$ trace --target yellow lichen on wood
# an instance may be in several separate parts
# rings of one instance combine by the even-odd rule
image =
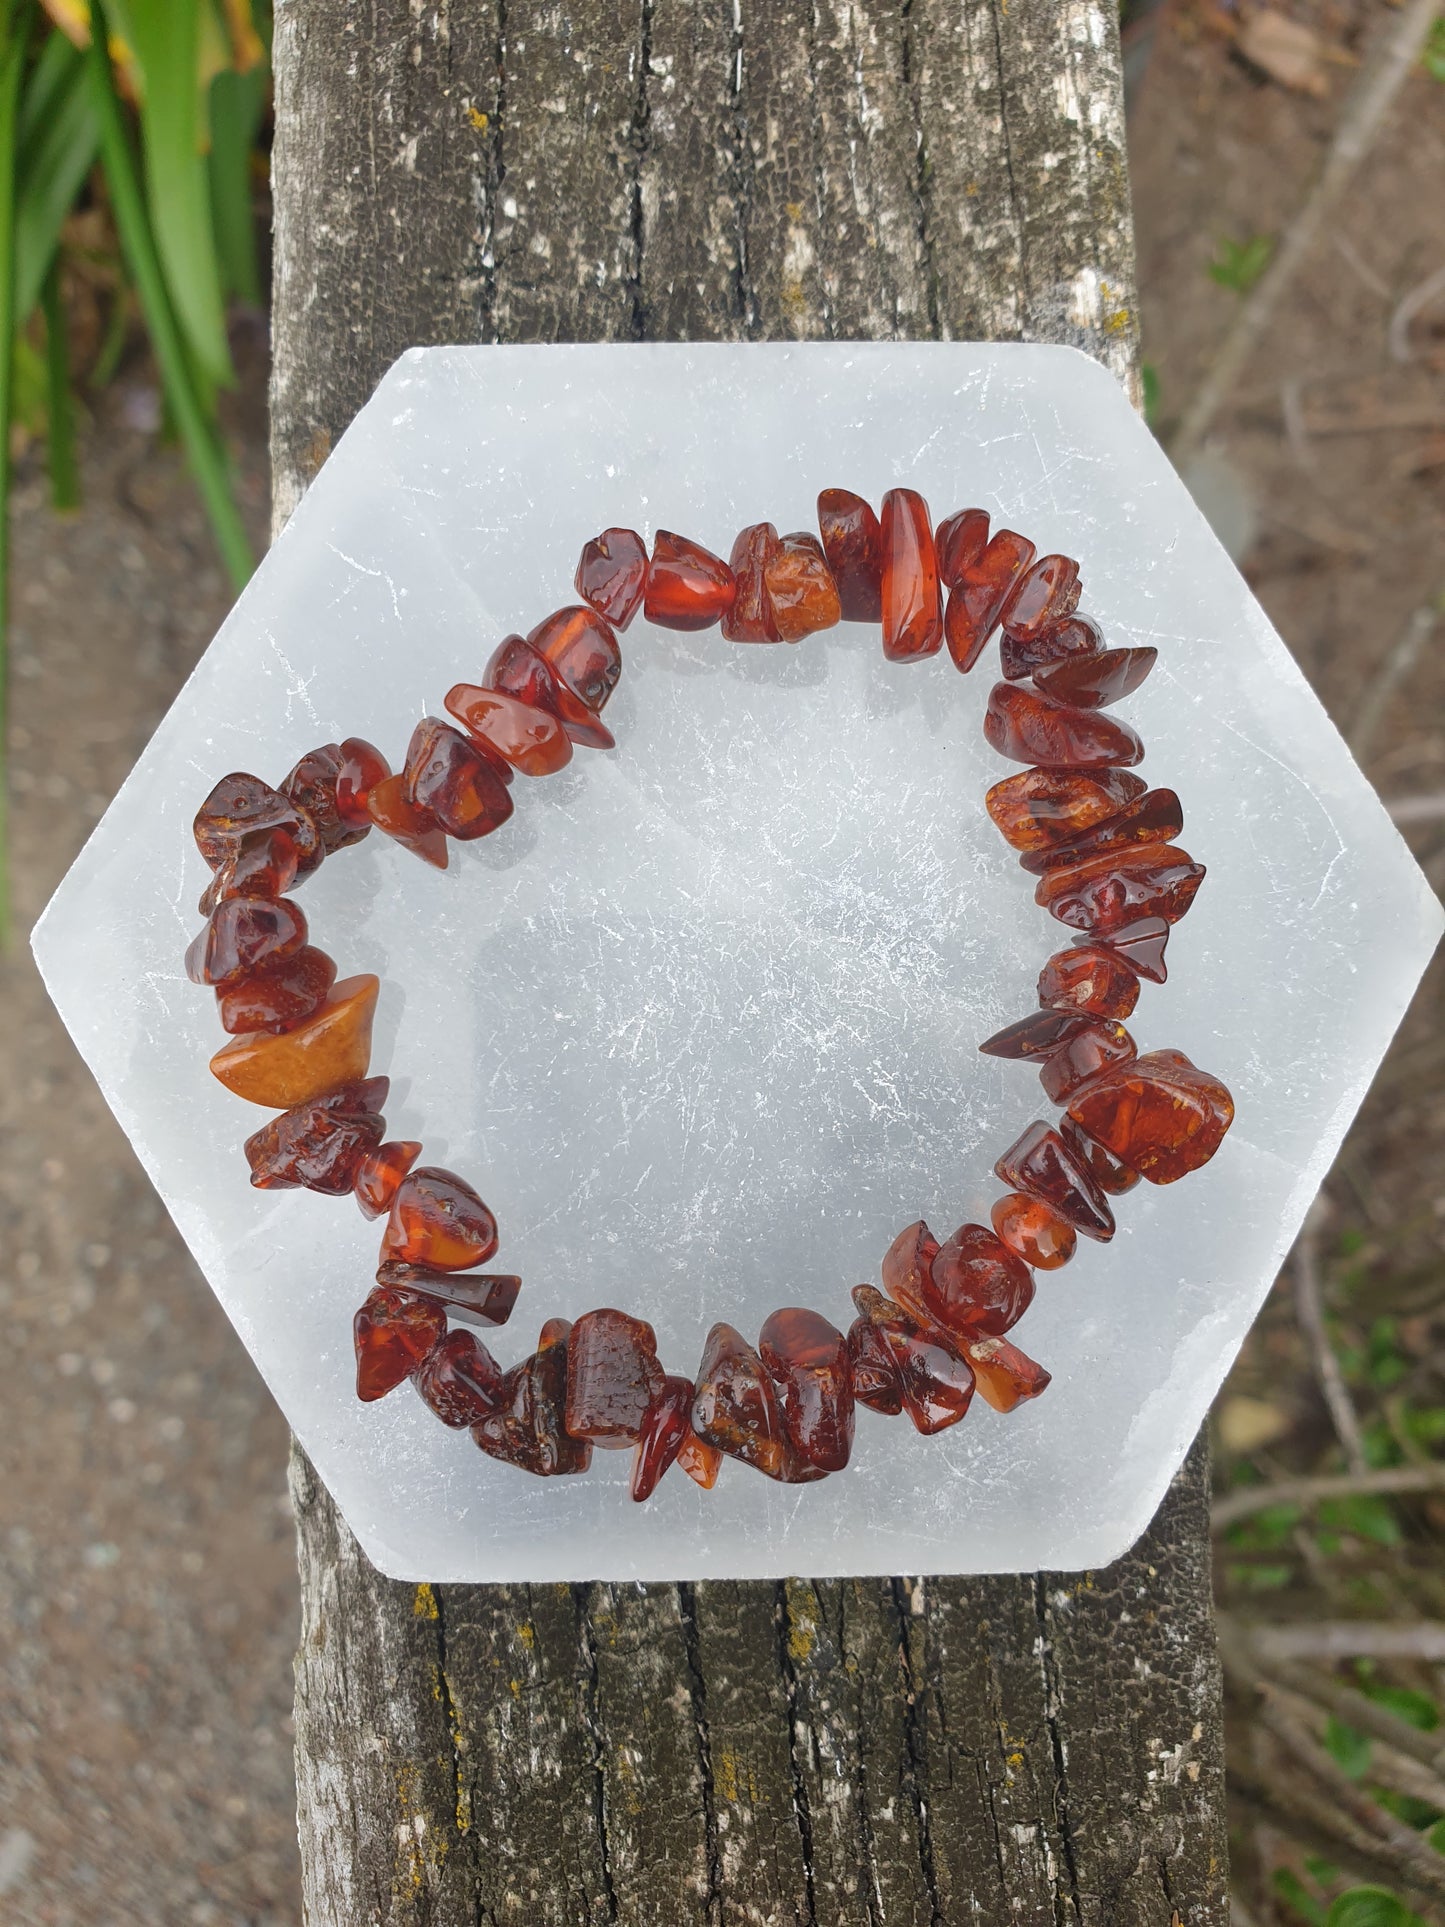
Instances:
[[[414,1598],[413,1609],[413,1617],[436,1621],[439,1616],[439,1610],[431,1585],[423,1581],[417,1586]]]

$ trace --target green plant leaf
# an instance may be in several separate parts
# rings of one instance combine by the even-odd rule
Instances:
[[[0,7],[0,758],[6,738],[5,700],[8,638],[10,431],[14,358],[12,350],[17,337],[14,291],[17,133],[26,44],[34,14],[28,0],[4,0]],[[8,873],[8,830],[5,813],[6,783],[0,779],[0,949],[8,948],[10,899]]]
[[[60,280],[60,257],[55,255],[46,278],[42,299],[46,333],[47,400],[47,449],[52,505],[58,512],[78,508],[82,496],[75,440],[74,407],[71,384],[66,323]]]
[[[1324,1743],[1330,1754],[1352,1780],[1361,1780],[1368,1771],[1371,1762],[1372,1748],[1370,1738],[1331,1715],[1324,1730]]]
[[[1386,1546],[1395,1546],[1401,1543],[1403,1535],[1398,1516],[1390,1500],[1382,1495],[1356,1494],[1322,1503],[1318,1508],[1319,1525],[1326,1530],[1331,1528]]]
[[[1421,1731],[1434,1731],[1440,1723],[1440,1713],[1435,1701],[1424,1693],[1416,1690],[1377,1682],[1371,1678],[1358,1681],[1359,1690],[1373,1701],[1385,1707]]]
[[[229,69],[218,74],[211,84],[209,181],[218,259],[226,292],[256,307],[262,304],[263,294],[257,258],[251,183],[252,152],[267,98],[269,76],[262,66],[242,74]]]
[[[1285,1867],[1275,1870],[1272,1883],[1275,1893],[1292,1911],[1312,1927],[1327,1927],[1326,1909],[1310,1894],[1296,1874]]]
[[[1256,284],[1267,267],[1273,252],[1273,241],[1266,235],[1256,234],[1243,241],[1237,241],[1221,236],[1208,269],[1209,276],[1218,284],[1241,294],[1246,293]]]
[[[1437,82],[1445,83],[1445,14],[1433,24],[1421,59],[1426,71]]]
[[[18,152],[15,224],[15,304],[17,317],[23,321],[37,303],[65,219],[73,207],[98,151],[98,133],[83,57],[57,30],[52,32],[26,85],[22,113],[29,127]]]
[[[1417,1918],[1397,1896],[1382,1888],[1360,1885],[1336,1897],[1326,1916],[1326,1927],[1423,1927]]]

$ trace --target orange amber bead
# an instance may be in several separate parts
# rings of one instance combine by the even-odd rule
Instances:
[[[637,1443],[650,1408],[663,1389],[665,1376],[657,1355],[655,1334],[650,1324],[617,1310],[602,1309],[586,1313],[576,1321],[569,1338],[565,1425],[568,1434],[604,1447],[621,1447]]]
[[[924,1221],[918,1220],[898,1234],[882,1260],[881,1275],[884,1290],[901,1304],[917,1309],[924,1316],[925,1294],[929,1286],[932,1266],[941,1246]]]
[[[574,579],[578,595],[614,628],[625,630],[641,606],[647,570],[647,552],[641,537],[633,529],[609,528],[584,545]]]
[[[941,648],[943,639],[938,569],[927,504],[916,491],[903,488],[890,490],[883,499],[881,521],[883,566],[882,585],[883,654],[891,661],[909,661],[931,656]]]
[[[1107,1148],[1090,1137],[1074,1119],[1066,1113],[1060,1123],[1060,1133],[1074,1155],[1087,1170],[1101,1191],[1111,1195],[1123,1195],[1140,1183],[1140,1174],[1117,1158]]]
[[[1004,607],[1000,620],[1005,633],[1025,643],[1037,640],[1045,630],[1074,612],[1081,595],[1078,562],[1061,554],[1050,554],[1039,558],[1018,581]]]
[[[789,1456],[774,1392],[756,1351],[729,1324],[717,1323],[708,1333],[697,1375],[690,1425],[700,1440],[774,1478],[781,1477]]]
[[[965,572],[979,561],[988,543],[990,524],[989,512],[980,509],[966,509],[946,518],[934,531],[935,550],[941,584],[949,591],[959,584]]]
[[[222,901],[235,897],[282,898],[292,886],[298,876],[299,860],[295,842],[287,829],[276,827],[246,834],[232,855],[228,856],[214,873],[199,903],[200,914],[209,917]]]
[[[818,1314],[805,1308],[786,1308],[772,1313],[761,1328],[758,1352],[777,1394],[787,1437],[794,1450],[812,1465],[827,1473],[842,1470],[849,1460],[854,1434],[854,1398],[847,1348],[843,1334]]]
[[[1126,848],[1081,861],[1040,878],[1034,900],[1063,923],[1109,942],[1112,934],[1140,919],[1158,917],[1172,924],[1187,913],[1206,871],[1176,844],[1155,844]]]
[[[965,1351],[976,1377],[978,1393],[990,1407],[1002,1413],[1010,1413],[1021,1403],[1038,1396],[1051,1383],[1051,1374],[1004,1338],[988,1338],[966,1344]]]
[[[1140,988],[1138,977],[1119,956],[1103,945],[1080,945],[1057,953],[1046,962],[1038,981],[1038,996],[1041,1007],[1119,1019],[1128,1018],[1137,1004]]]
[[[1145,755],[1142,741],[1129,725],[1109,716],[1056,703],[1019,683],[999,682],[991,692],[984,720],[984,737],[998,753],[1016,761],[1045,766],[1063,766],[1071,769],[1133,765]]]
[[[1111,850],[1172,841],[1183,829],[1182,806],[1175,791],[1158,788],[1130,801],[1124,808],[1087,831],[1045,851],[1026,853],[1021,859],[1021,867],[1032,874],[1042,874]]]
[[[271,1109],[286,1109],[365,1078],[369,1066],[372,1026],[380,981],[375,975],[363,974],[337,981],[322,1004],[293,1029],[277,1034],[258,1033],[239,1037],[210,1059],[211,1072],[234,1094]]]
[[[964,1224],[945,1242],[934,1260],[922,1309],[950,1332],[971,1335],[999,1335],[1012,1327],[1029,1307],[1034,1295],[1034,1280],[1026,1265],[990,1230],[976,1224]]]
[[[995,1164],[995,1174],[1006,1184],[1044,1204],[1078,1230],[1100,1242],[1108,1242],[1114,1235],[1115,1223],[1105,1197],[1056,1130],[1038,1121],[1029,1126]]]
[[[268,965],[217,991],[217,1003],[223,1029],[232,1036],[260,1031],[279,1033],[293,1028],[319,1008],[336,979],[336,964],[327,954],[309,944],[278,963]]]
[[[1158,652],[1153,646],[1106,651],[1084,660],[1060,661],[1034,672],[1036,687],[1056,699],[1079,707],[1092,708],[1105,707],[1135,691],[1152,671]]]
[[[368,812],[373,823],[389,837],[434,867],[444,870],[448,867],[448,854],[445,833],[433,815],[407,798],[402,774],[384,778],[368,791]]]
[[[728,562],[736,582],[735,598],[721,619],[721,631],[725,640],[741,643],[773,643],[781,641],[765,589],[764,572],[778,551],[779,542],[775,526],[766,522],[744,528],[735,539]]]
[[[437,718],[426,717],[416,726],[409,744],[403,775],[403,799],[431,816],[450,836],[467,842],[493,832],[512,815],[513,805],[507,787],[512,779],[511,767],[498,754],[471,742],[461,732]]]
[[[341,759],[337,772],[335,788],[336,807],[339,820],[349,828],[359,830],[364,836],[373,824],[368,804],[372,790],[391,775],[389,764],[380,751],[363,739],[349,738],[339,746]]]
[[[647,622],[667,628],[689,631],[711,627],[730,609],[737,588],[731,569],[721,559],[693,541],[667,530],[657,531],[645,589],[644,611]]]
[[[441,1272],[388,1259],[378,1266],[376,1275],[378,1284],[418,1290],[450,1307],[458,1316],[490,1326],[500,1326],[508,1322],[521,1288],[521,1277],[503,1274]]]
[[[415,1386],[424,1403],[445,1425],[457,1429],[472,1425],[494,1410],[501,1398],[504,1374],[491,1353],[469,1332],[454,1329],[436,1345],[413,1375]]]
[[[838,589],[843,620],[853,622],[878,622],[882,614],[883,538],[877,517],[867,500],[846,489],[826,489],[818,495],[818,521],[824,553]]]
[[[357,1369],[357,1398],[368,1403],[386,1395],[416,1370],[446,1333],[446,1318],[440,1307],[420,1294],[377,1287],[368,1297],[354,1319],[354,1340]]]
[[[319,830],[308,813],[286,796],[254,776],[238,771],[220,779],[203,803],[194,820],[193,831],[197,847],[212,869],[218,869],[229,857],[237,853],[243,839],[254,832],[279,828],[286,830],[295,843],[301,873],[309,873],[323,857]]]
[[[984,798],[989,815],[1011,847],[1027,852],[1046,849],[1114,815],[1127,802],[1145,791],[1145,781],[1126,769],[1077,770],[1036,768],[1023,771],[992,786]]]
[[[498,1231],[493,1214],[470,1185],[457,1175],[437,1167],[420,1167],[408,1172],[395,1192],[382,1245],[383,1257],[443,1271],[459,1271],[487,1261],[498,1248]]]
[[[710,1490],[716,1486],[724,1456],[718,1448],[699,1439],[690,1426],[677,1455],[677,1464],[701,1489]]]
[[[470,1428],[474,1442],[490,1456],[538,1476],[581,1473],[590,1466],[592,1445],[568,1436],[563,1422],[567,1392],[568,1328],[566,1320],[550,1320],[533,1355],[505,1373],[493,1410]]]
[[[1045,1061],[1040,1070],[1040,1081],[1051,1102],[1062,1104],[1089,1080],[1111,1066],[1129,1061],[1138,1054],[1135,1042],[1121,1023],[1099,1019],[1086,1024]]]
[[[1052,664],[1079,661],[1097,656],[1104,650],[1103,638],[1097,626],[1088,618],[1074,614],[1048,625],[1038,634],[1027,640],[1005,632],[1000,645],[1000,670],[1005,679],[1012,681],[1034,676],[1037,683],[1041,671]]]
[[[358,1169],[352,1187],[363,1215],[372,1219],[378,1218],[389,1209],[396,1190],[419,1156],[422,1146],[418,1141],[393,1141],[379,1145],[365,1157]]]
[[[544,660],[561,692],[572,695],[594,716],[602,711],[620,678],[622,662],[620,646],[610,626],[589,606],[569,605],[548,616],[528,634],[527,643]]]
[[[1018,580],[1032,562],[1036,550],[1030,541],[1010,530],[1001,530],[992,538],[976,560],[965,567],[949,595],[945,615],[945,634],[951,657],[961,673],[970,670],[984,649]]]
[[[959,1344],[951,1336],[918,1319],[867,1285],[854,1288],[852,1295],[856,1310],[874,1327],[891,1356],[896,1369],[903,1407],[920,1433],[930,1436],[960,1421],[966,1414],[974,1392],[975,1376]]]
[[[836,625],[841,618],[841,601],[819,541],[809,533],[793,533],[781,538],[776,552],[763,569],[765,593],[774,624],[782,642],[793,642]]]
[[[343,1195],[351,1188],[361,1164],[384,1134],[384,1122],[378,1113],[385,1100],[389,1080],[382,1078],[347,1086],[314,1101],[291,1108],[249,1137],[243,1145],[254,1187],[267,1190],[302,1187],[327,1195]]]
[[[361,841],[369,830],[369,823],[343,820],[337,802],[337,781],[346,758],[341,746],[329,743],[311,751],[302,757],[283,781],[280,791],[304,810],[317,827],[324,852],[330,854]]]
[[[1075,1250],[1077,1239],[1075,1229],[1041,1203],[1016,1192],[1012,1192],[992,1204],[990,1215],[994,1229],[1001,1241],[1031,1268],[1052,1270],[1068,1262]]]
[[[594,711],[559,680],[528,639],[515,635],[505,638],[489,660],[483,676],[483,684],[533,707],[556,715],[570,740],[576,745],[608,749],[615,747],[615,739]]]
[[[1072,1013],[1044,1008],[994,1034],[978,1046],[980,1053],[1007,1059],[1024,1059],[1048,1057],[1075,1034],[1088,1026],[1088,1018]]]
[[[455,684],[444,699],[444,707],[459,720],[473,737],[482,739],[489,750],[505,758],[508,763],[532,778],[557,772],[571,760],[573,745],[557,716],[497,690],[464,683]]]
[[[185,954],[185,971],[193,983],[221,988],[238,983],[251,972],[283,962],[306,946],[308,931],[304,913],[294,901],[247,897],[227,897],[215,908],[202,932],[192,941]]]
[[[1195,1067],[1182,1053],[1170,1050],[1148,1053],[1097,1078],[1072,1099],[1068,1112],[1086,1134],[1155,1184],[1175,1182],[1212,1158],[1234,1118],[1234,1103],[1226,1086],[1216,1077]]]
[[[651,1496],[663,1476],[676,1460],[690,1432],[689,1417],[694,1391],[691,1380],[675,1376],[664,1376],[660,1388],[644,1416],[637,1440],[630,1485],[631,1498],[636,1502],[643,1502]]]

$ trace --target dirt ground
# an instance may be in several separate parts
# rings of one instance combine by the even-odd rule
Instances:
[[[20,1927],[292,1923],[298,1915],[289,1706],[296,1601],[281,1422],[50,1011],[22,942],[0,964],[4,1041],[1,1298],[11,1363],[1,1435],[0,1704],[0,1919]],[[1408,363],[1392,357],[1387,331],[1402,300],[1445,262],[1445,87],[1417,73],[1218,426],[1218,453],[1258,526],[1242,566],[1346,733],[1412,613],[1445,588],[1445,301],[1417,317]],[[104,398],[85,446],[86,508],[64,523],[52,516],[34,463],[23,462],[16,512],[11,765],[16,921],[22,937],[225,611],[228,595],[176,456],[159,443],[154,393],[140,364]],[[1131,119],[1147,359],[1157,372],[1162,427],[1183,409],[1241,297],[1207,274],[1220,242],[1286,226],[1335,124],[1355,53],[1383,10],[1367,5],[1301,8],[1340,52],[1325,100],[1291,92],[1241,67],[1213,10],[1167,7]],[[1445,1231],[1445,1034],[1436,966],[1332,1175],[1324,1252],[1339,1344],[1364,1357],[1387,1317],[1412,1399],[1445,1408],[1440,1282]],[[1438,1617],[1445,1585],[1428,1505],[1395,1507],[1397,1537],[1292,1538],[1281,1552],[1236,1534],[1220,1566],[1225,1606],[1283,1617],[1386,1610],[1395,1599]],[[1220,1481],[1329,1468],[1333,1436],[1282,1286],[1220,1401]],[[1445,624],[1385,709],[1366,767],[1387,798],[1438,798],[1445,787]],[[1240,1881],[1255,1921],[1300,1919],[1271,1909],[1269,1879],[1298,1852],[1243,1804],[1236,1841]],[[251,521],[264,529],[263,371],[253,350],[234,425]],[[1445,881],[1445,815],[1407,829],[1437,888]],[[1366,1371],[1361,1416],[1377,1417]]]

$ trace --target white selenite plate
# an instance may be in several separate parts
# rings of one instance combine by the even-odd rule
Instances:
[[[1305,680],[1112,377],[1076,351],[1045,346],[783,345],[451,347],[406,353],[347,432],[43,914],[33,944],[51,995],[180,1230],[360,1542],[385,1573],[416,1580],[527,1581],[1082,1568],[1119,1556],[1147,1524],[1273,1279],[1440,935],[1441,908]],[[938,518],[968,504],[1081,561],[1085,608],[1113,645],[1157,644],[1158,669],[1120,711],[1143,732],[1148,779],[1177,788],[1206,882],[1130,1025],[1142,1049],[1174,1045],[1226,1080],[1238,1099],[1235,1129],[1202,1173],[1118,1199],[1119,1236],[1048,1275],[1013,1338],[1055,1375],[1047,1395],[1005,1418],[982,1404],[937,1438],[862,1410],[848,1472],[798,1489],[729,1463],[711,1494],[674,1471],[644,1507],[627,1497],[631,1453],[597,1452],[588,1476],[540,1481],[494,1461],[431,1416],[408,1385],[372,1406],[355,1401],[350,1321],[372,1282],[379,1232],[348,1200],[250,1189],[240,1142],[264,1120],[207,1073],[221,1038],[212,1000],[181,971],[207,872],[189,833],[198,803],[230,769],[278,781],[308,747],[359,733],[399,758],[414,722],[481,669],[497,641],[568,600],[580,545],[606,524],[681,530],[723,554],[744,523],[812,528],[819,489],[846,485],[874,499],[900,483],[921,490]],[[921,1214],[940,1236],[989,1212],[992,1161],[1047,1104],[1031,1067],[979,1057],[979,1040],[1034,1007],[1038,968],[1067,941],[983,811],[984,790],[1010,771],[980,733],[996,650],[965,680],[947,658],[890,666],[872,629],[848,625],[794,647],[747,648],[638,622],[623,637],[624,677],[607,711],[616,753],[581,751],[559,776],[515,781],[515,817],[439,874],[377,835],[325,865],[302,893],[316,943],[383,980],[372,1069],[392,1077],[387,1129],[475,1182],[503,1226],[497,1267],[525,1279],[512,1326],[489,1339],[505,1365],[525,1354],[545,1317],[616,1304],[652,1321],[667,1368],[690,1374],[715,1319],[753,1334],[777,1305],[810,1304],[843,1326],[896,1231]]]

